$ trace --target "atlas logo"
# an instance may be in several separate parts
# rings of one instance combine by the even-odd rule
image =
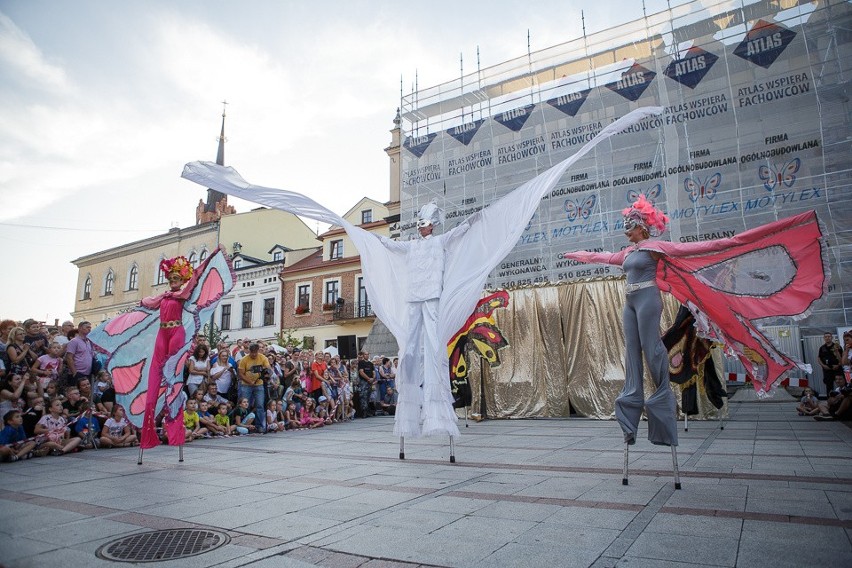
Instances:
[[[547,103],[568,115],[574,117],[578,113],[581,106],[582,106],[591,90],[589,88],[581,91],[563,95],[547,100]]]
[[[588,220],[592,213],[597,200],[597,195],[593,194],[583,199],[575,200],[571,198],[566,199],[564,205],[564,209],[567,214],[568,220],[572,222],[579,220]]]
[[[534,105],[531,104],[504,112],[499,114],[494,117],[497,122],[515,132],[521,131],[525,123],[531,115]]]
[[[476,121],[466,123],[446,130],[447,133],[462,144],[467,145],[471,142],[481,126],[484,122],[484,118]]]
[[[694,203],[703,198],[714,199],[716,195],[716,189],[720,186],[722,179],[721,173],[716,173],[706,178],[702,178],[698,176],[689,176],[684,179],[684,190],[688,193],[690,200]]]
[[[623,73],[620,80],[605,85],[606,87],[622,96],[628,100],[635,101],[641,96],[650,84],[656,75],[656,73],[636,63],[629,69]]]
[[[410,137],[406,138],[403,144],[403,147],[420,159],[437,135],[437,132],[417,137]]]
[[[682,59],[678,59],[671,61],[664,71],[665,75],[691,89],[695,88],[718,60],[717,56],[698,47],[691,47]]]
[[[786,48],[796,35],[793,31],[780,25],[759,20],[747,34],[743,40],[734,51],[734,54],[764,68],[768,69]]]
[[[779,189],[792,187],[796,181],[797,175],[801,165],[801,158],[794,158],[779,168],[777,164],[773,166],[769,166],[763,165],[758,168],[758,175],[765,189],[771,192],[777,188]]]

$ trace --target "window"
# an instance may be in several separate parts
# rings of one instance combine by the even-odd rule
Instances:
[[[365,317],[372,314],[371,313],[369,302],[363,277],[357,277],[357,300],[358,304],[357,309],[357,317]]]
[[[339,296],[339,280],[333,280],[325,282],[324,299],[324,304],[334,304]]]
[[[338,348],[337,342],[337,339],[327,339],[323,342],[325,343],[325,348],[332,347]]]
[[[371,223],[373,221],[372,210],[362,210],[361,215],[362,215],[362,219],[361,224]]]
[[[128,290],[138,290],[138,267],[134,264],[131,268],[128,277]]]
[[[273,254],[273,261],[279,261],[283,260],[283,251],[279,250],[275,250]]]
[[[310,286],[311,285],[307,284],[297,286],[297,306],[301,306],[305,309],[310,309]]]
[[[263,325],[266,326],[275,325],[275,298],[268,298],[264,300],[263,317]]]
[[[192,252],[189,257],[188,259],[189,263],[193,266],[193,268],[197,267],[198,263],[198,257],[195,252]]]
[[[208,252],[205,248],[200,254],[199,259],[199,263],[201,263],[205,261],[208,255]]]
[[[339,240],[335,240],[330,242],[330,250],[329,259],[332,260],[339,259],[343,258],[343,240],[341,239]]]
[[[241,258],[237,258],[235,259],[234,259],[232,264],[234,269],[237,269],[241,267],[242,263],[242,259]]]
[[[242,302],[242,328],[247,329],[252,327],[252,302]]]
[[[104,285],[104,295],[112,295],[115,281],[115,277],[114,272],[110,269],[105,278]]]
[[[92,280],[91,276],[87,276],[87,277],[84,283],[83,291],[83,295],[82,299],[85,300],[91,299],[91,294]]]
[[[226,304],[222,306],[221,310],[220,329],[223,330],[230,330],[231,318],[231,304]]]
[[[166,276],[160,268],[160,264],[165,257],[161,257],[155,268],[156,276],[156,285],[164,284],[166,281]]]

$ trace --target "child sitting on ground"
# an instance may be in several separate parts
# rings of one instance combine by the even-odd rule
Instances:
[[[299,421],[302,427],[306,427],[312,429],[324,426],[324,420],[318,417],[316,413],[315,403],[313,398],[308,397],[305,402],[305,406],[302,408]]]
[[[279,420],[277,409],[277,400],[269,400],[267,404],[266,415],[267,432],[273,432],[284,431],[285,427],[283,417]]]
[[[206,428],[201,427],[200,420],[197,410],[197,402],[193,397],[186,401],[186,408],[184,412],[185,438],[185,442],[190,442],[198,438],[204,437],[208,433]]]
[[[291,401],[288,405],[284,413],[285,424],[287,429],[301,429],[301,425],[299,421],[298,415],[295,402]]]
[[[63,403],[64,413],[69,422],[79,416],[81,411],[86,405],[88,401],[80,395],[80,391],[77,387],[71,386],[65,389],[66,400]]]
[[[131,425],[125,415],[123,407],[119,405],[114,405],[112,411],[111,416],[105,422],[101,435],[100,441],[101,447],[125,447],[137,445],[137,438]]]
[[[818,399],[814,395],[813,390],[809,388],[805,388],[803,394],[797,407],[798,415],[803,416],[813,416],[819,414],[820,411]]]
[[[228,436],[233,435],[236,431],[236,426],[230,423],[230,418],[228,414],[228,403],[220,403],[217,409],[217,413],[214,417],[216,425],[224,430],[224,436]]]
[[[255,417],[254,413],[249,411],[249,403],[248,398],[244,397],[239,399],[239,403],[233,413],[236,429],[239,434],[244,435],[257,432],[257,428],[254,424]]]
[[[33,456],[33,450],[35,450],[37,445],[35,441],[27,439],[26,434],[23,428],[23,419],[20,410],[10,410],[3,417],[5,427],[0,432],[0,455],[4,461],[17,461],[21,459],[28,459]]]
[[[199,405],[198,414],[201,426],[206,429],[213,436],[220,436],[225,434],[225,429],[216,424],[213,414],[210,413],[209,408],[209,404],[205,399]]]
[[[42,447],[49,450],[52,455],[63,455],[72,451],[79,446],[83,440],[76,436],[72,438],[63,413],[62,401],[58,399],[54,399],[49,402],[48,413],[41,417],[35,427],[35,434],[38,436],[44,436],[46,440],[42,445]]]
[[[332,424],[333,420],[331,417],[329,406],[329,399],[325,396],[320,396],[318,399],[318,403],[316,409],[316,416],[323,421],[324,425],[328,425]]]

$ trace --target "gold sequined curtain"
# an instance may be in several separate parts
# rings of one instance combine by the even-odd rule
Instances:
[[[573,283],[557,286],[525,288],[511,291],[509,307],[495,311],[496,324],[509,341],[509,346],[500,351],[501,366],[492,369],[475,358],[470,363],[470,375],[474,398],[472,408],[475,413],[481,413],[481,394],[484,394],[487,415],[491,418],[563,417],[569,416],[569,402],[580,416],[608,418],[613,415],[615,398],[622,388],[624,380],[624,338],[621,317],[625,296],[625,280],[621,278]],[[678,308],[678,302],[665,293],[662,330],[671,325]],[[652,383],[646,373],[646,396],[653,391]],[[675,386],[676,399],[680,401],[680,389]]]

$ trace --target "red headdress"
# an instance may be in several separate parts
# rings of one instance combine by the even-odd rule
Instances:
[[[184,282],[189,281],[193,274],[193,267],[186,257],[182,256],[179,256],[172,259],[165,259],[160,262],[160,269],[167,277],[172,274],[178,274]]]
[[[647,230],[652,236],[658,236],[664,232],[668,224],[669,220],[668,216],[658,209],[650,202],[646,198],[644,194],[640,194],[637,200],[629,207],[621,211],[624,218],[625,230],[629,230],[635,226],[641,226]]]

